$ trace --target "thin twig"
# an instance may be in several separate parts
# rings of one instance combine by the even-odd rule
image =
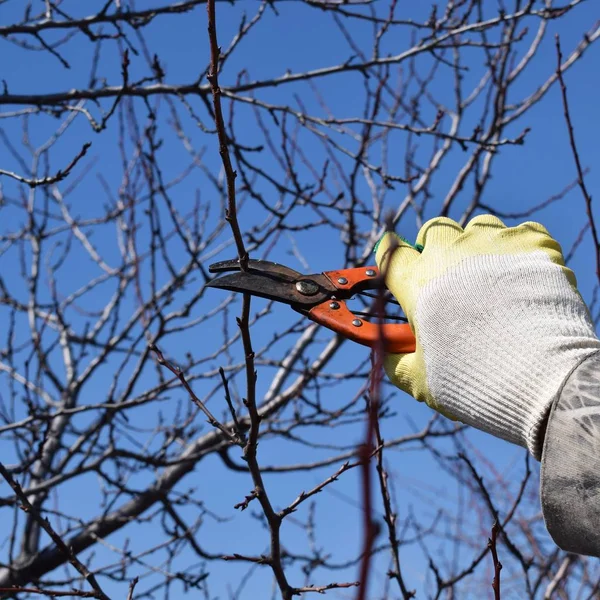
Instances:
[[[549,600],[555,596],[554,594],[557,589],[565,580],[569,572],[569,568],[576,562],[576,556],[572,554],[568,554],[562,561],[555,575],[547,587],[542,600]]]
[[[136,586],[139,581],[139,577],[136,576],[130,583],[128,591],[127,600],[133,600],[133,594]]]
[[[321,594],[325,594],[327,591],[335,589],[344,589],[354,587],[358,587],[360,584],[360,582],[347,582],[345,583],[333,583],[322,586],[308,586],[294,589],[294,591],[297,595],[311,592]]]
[[[81,563],[71,548],[65,544],[61,537],[54,529],[47,518],[43,518],[29,500],[19,484],[0,461],[0,473],[4,478],[13,490],[21,503],[20,508],[26,513],[32,516],[35,521],[40,525],[60,550],[67,558],[70,564],[76,569],[95,591],[95,597],[105,600],[111,600],[103,591],[97,581],[93,573],[91,573],[83,563]]]
[[[155,353],[157,362],[162,366],[166,367],[170,371],[177,377],[182,385],[186,390],[194,403],[206,416],[210,425],[218,429],[234,444],[241,445],[241,441],[238,436],[230,431],[221,423],[215,418],[205,405],[198,397],[192,389],[183,372],[178,366],[174,365],[164,358],[163,354],[155,344],[151,344],[150,349]]]
[[[596,261],[596,275],[600,282],[600,240],[597,229],[592,210],[592,198],[587,189],[584,178],[584,172],[575,140],[575,136],[569,109],[567,94],[567,89],[565,84],[561,66],[562,64],[562,54],[559,35],[557,33],[555,38],[558,66],[556,71],[560,86],[564,111],[564,115],[568,130],[570,146],[575,163],[578,177],[578,183],[584,198],[592,236],[595,247]]]
[[[238,254],[242,270],[246,269],[248,258],[237,217],[237,211],[235,181],[237,174],[232,165],[228,145],[228,140],[224,124],[221,101],[221,91],[218,81],[220,48],[217,40],[215,4],[214,0],[209,0],[207,4],[208,20],[208,29],[210,45],[210,66],[207,78],[210,83],[213,101],[214,117],[219,143],[219,151],[225,171],[227,190],[227,207],[225,217],[231,228]]]
[[[529,568],[530,564],[528,560],[524,557],[522,552],[518,549],[509,537],[504,526],[509,522],[506,518],[502,524],[498,510],[495,506],[488,490],[484,483],[483,478],[477,471],[468,456],[461,452],[458,455],[458,459],[464,461],[472,475],[480,490],[482,496],[489,510],[492,515],[497,526],[504,539],[507,548],[520,562],[524,569]],[[522,489],[525,488],[523,483]]]
[[[491,536],[488,540],[488,548],[492,556],[494,571],[494,578],[492,582],[492,586],[494,593],[494,600],[501,600],[501,585],[500,574],[502,567],[502,565],[498,558],[497,547],[497,536],[500,529],[498,522],[494,522],[491,531]]]
[[[245,435],[241,425],[238,419],[236,410],[232,402],[228,381],[223,368],[219,366],[219,372],[223,386],[225,394],[225,399],[229,409],[234,425],[236,433],[238,437],[242,444],[246,443]]]
[[[250,493],[245,496],[244,501],[241,502],[234,505],[234,508],[243,511],[247,509],[251,501],[257,498],[258,496],[256,491],[253,489]]]
[[[297,498],[287,507],[282,510],[279,514],[283,518],[296,510],[298,506],[311,497],[322,491],[326,487],[337,480],[343,473],[354,468],[363,465],[363,460],[352,462],[347,461],[332,475],[317,485],[311,490],[307,492],[301,492]],[[380,449],[379,447],[374,450],[369,458],[376,454]]]
[[[57,598],[61,597],[94,598],[100,598],[99,594],[96,592],[87,592],[73,589],[68,591],[49,590],[38,588],[13,586],[15,587],[0,587],[0,596],[4,597],[4,594],[10,594],[11,598],[16,594],[24,593],[31,594],[35,594]]]
[[[11,171],[0,169],[0,176],[6,176],[16,180],[27,185],[31,188],[35,188],[41,186],[54,184],[64,180],[78,163],[86,154],[91,145],[91,142],[87,142],[82,147],[78,154],[73,159],[64,169],[59,170],[52,176],[34,179],[25,177]]]

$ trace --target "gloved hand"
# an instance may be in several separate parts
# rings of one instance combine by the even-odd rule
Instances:
[[[376,250],[377,265],[386,276],[386,283],[403,308],[416,337],[415,353],[387,355],[384,364],[389,378],[396,386],[445,415],[509,441],[526,447],[539,461],[541,454],[546,420],[553,401],[570,372],[585,358],[600,348],[589,313],[577,289],[574,273],[565,266],[561,248],[542,225],[530,222],[509,229],[496,217],[487,215],[474,218],[465,229],[449,218],[436,218],[426,223],[418,233],[417,244],[424,246],[421,253],[394,234],[385,234]]]

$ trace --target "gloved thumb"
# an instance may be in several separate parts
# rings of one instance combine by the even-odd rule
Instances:
[[[375,250],[377,264],[380,271],[385,278],[386,285],[403,307],[406,315],[410,318],[408,307],[403,305],[403,300],[407,299],[405,294],[401,293],[406,289],[404,283],[412,265],[420,256],[420,252],[413,246],[396,234],[392,232],[387,232],[378,243]]]

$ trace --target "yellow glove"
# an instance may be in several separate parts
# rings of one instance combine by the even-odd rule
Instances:
[[[416,336],[416,352],[409,354],[394,354],[386,356],[385,371],[395,385],[445,415],[527,448],[538,460],[541,454],[543,427],[553,401],[569,373],[585,358],[600,348],[587,308],[577,290],[574,273],[565,266],[560,246],[541,224],[530,222],[509,229],[496,217],[485,215],[473,219],[465,229],[449,218],[436,218],[426,223],[418,233],[417,244],[424,246],[421,253],[394,234],[385,234],[376,250],[377,265],[386,276],[386,283],[403,308]]]

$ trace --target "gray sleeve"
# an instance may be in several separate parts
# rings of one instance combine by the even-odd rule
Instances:
[[[566,551],[600,557],[600,353],[595,353],[584,360],[569,375],[551,409],[544,441],[541,471],[541,503],[547,529],[557,545]]]

